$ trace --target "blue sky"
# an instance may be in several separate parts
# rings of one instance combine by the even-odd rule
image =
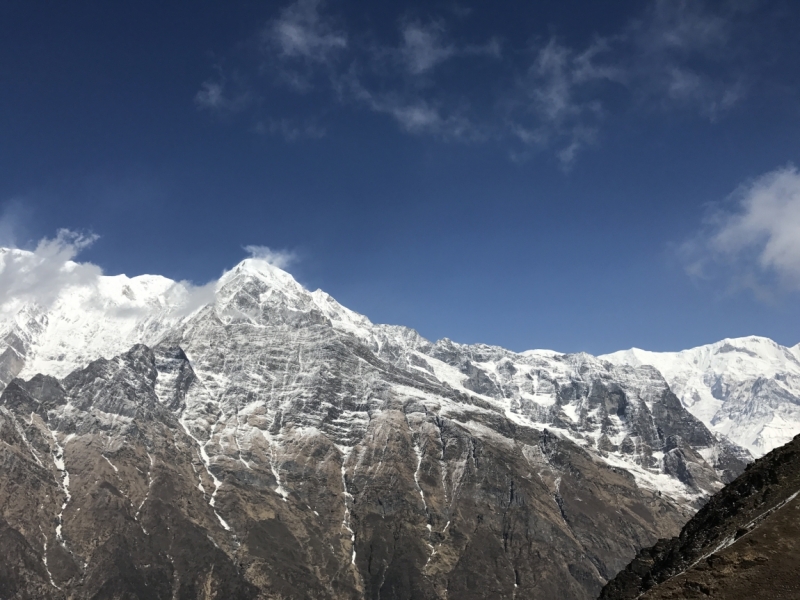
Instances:
[[[294,258],[288,268],[307,288],[320,288],[377,322],[404,324],[432,339],[599,353],[635,346],[669,351],[740,335],[763,334],[789,346],[800,342],[800,67],[800,7],[789,1],[670,2],[380,3],[301,0],[297,2],[3,3],[0,7],[0,244],[29,247],[65,228],[99,237],[78,256],[112,274],[156,273],[204,284],[246,256],[248,245],[266,246]]]

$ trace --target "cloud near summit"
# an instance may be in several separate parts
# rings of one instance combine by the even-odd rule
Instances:
[[[101,268],[89,263],[79,263],[72,261],[81,251],[96,241],[97,236],[90,234],[83,234],[63,229],[58,231],[55,238],[41,240],[32,251],[5,248],[0,251],[0,313],[16,311],[24,304],[33,303],[43,306],[48,306],[54,302],[63,289],[78,285],[92,285],[102,273]]]
[[[281,269],[285,269],[297,262],[298,258],[297,254],[293,251],[285,250],[275,250],[263,245],[248,245],[243,248],[252,258],[265,261],[271,265]]]
[[[39,241],[34,248],[29,250],[12,247],[0,247],[0,318],[10,318],[26,305],[32,304],[46,309],[53,305],[64,291],[78,287],[97,287],[104,273],[101,267],[90,262],[81,262],[76,260],[82,251],[90,247],[100,236],[61,229],[54,238],[45,238]],[[166,301],[176,316],[184,316],[201,307],[214,301],[214,294],[218,283],[216,279],[202,285],[197,285],[188,281],[176,281],[165,293]],[[273,250],[266,246],[248,245],[243,248],[250,257],[265,261],[284,270],[297,261],[297,253],[285,250]],[[133,308],[119,308],[124,311],[137,310]]]

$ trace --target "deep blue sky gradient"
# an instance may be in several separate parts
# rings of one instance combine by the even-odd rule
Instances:
[[[27,246],[64,228],[97,233],[101,238],[80,256],[112,274],[156,273],[204,284],[244,257],[247,243],[294,251],[301,258],[289,269],[307,288],[320,288],[374,321],[407,325],[429,338],[497,344],[517,350],[540,348],[601,353],[634,346],[655,350],[675,350],[734,336],[759,334],[791,346],[800,341],[800,308],[796,291],[780,292],[766,302],[719,279],[697,280],[688,276],[676,248],[700,229],[709,204],[723,202],[743,182],[800,159],[800,7],[787,3],[708,4],[700,15],[730,23],[729,36],[709,51],[676,58],[706,79],[712,96],[726,86],[741,85],[735,103],[711,112],[704,100],[673,102],[643,74],[580,88],[573,100],[602,104],[577,117],[592,133],[569,162],[558,157],[571,138],[518,106],[529,67],[551,39],[577,53],[599,38],[625,37],[650,14],[641,2],[438,3],[329,2],[314,9],[334,31],[347,32],[347,55],[330,64],[301,65],[309,88],[298,92],[280,79],[293,64],[262,40],[289,3],[233,2],[51,3],[32,1],[0,4],[0,208],[15,216],[16,242]],[[446,112],[463,110],[482,133],[460,137],[443,130],[410,131],[394,117],[334,89],[354,64],[363,70],[362,83],[375,93],[411,102],[423,97]],[[500,52],[457,56],[416,79],[400,69],[369,72],[369,53],[398,47],[409,23],[433,28],[453,47],[481,46],[495,39]],[[233,110],[211,110],[195,100],[204,83],[217,81],[247,100]],[[546,141],[526,145],[509,132],[513,118],[546,132]],[[607,59],[634,72],[636,45],[612,40],[619,45]],[[298,139],[282,134],[276,122],[301,129]]]

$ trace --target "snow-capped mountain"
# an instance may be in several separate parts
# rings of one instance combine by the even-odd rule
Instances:
[[[369,319],[344,307],[320,290],[310,293],[284,271],[258,259],[247,259],[219,279],[210,303],[188,314],[194,300],[186,285],[160,276],[101,276],[92,281],[66,288],[46,310],[31,303],[22,306],[1,324],[0,385],[17,375],[26,379],[40,373],[62,378],[98,358],[110,359],[136,344],[154,345],[162,341],[180,345],[201,375],[207,371],[207,386],[211,394],[224,396],[230,383],[221,371],[232,361],[250,361],[262,348],[248,349],[254,341],[246,335],[226,355],[223,368],[218,363],[206,367],[210,331],[198,327],[245,324],[251,327],[326,325],[367,345],[379,358],[431,382],[477,398],[512,421],[523,426],[551,429],[602,455],[608,463],[628,468],[644,485],[669,492],[683,499],[697,498],[714,491],[711,481],[688,488],[666,476],[657,428],[652,412],[664,410],[668,388],[657,372],[646,368],[614,368],[587,354],[570,355],[534,350],[519,354],[498,347],[458,344],[445,339],[433,344],[406,327],[371,324]],[[599,410],[590,397],[596,381],[617,388],[629,398],[623,406]],[[709,464],[718,467],[720,475],[727,467],[714,463],[715,441],[690,418],[695,446],[702,445]],[[346,415],[336,441],[343,442],[368,420],[365,410]],[[258,373],[258,365],[244,364],[240,370],[248,377]],[[442,406],[443,415],[451,408]]]
[[[100,357],[110,358],[128,349],[136,343],[153,343],[192,306],[187,285],[159,276],[145,275],[131,278],[120,275],[92,277],[67,286],[44,307],[34,300],[25,302],[12,298],[0,305],[0,389],[15,376],[29,377],[38,373],[62,377]],[[30,258],[32,254],[23,250],[0,250],[0,274],[7,263],[15,257]],[[66,262],[61,269],[74,269],[74,263]]]
[[[223,597],[430,598],[592,597],[643,546],[674,533],[707,497],[743,470],[748,453],[710,431],[684,408],[655,367],[615,365],[587,354],[567,355],[547,351],[513,352],[493,346],[427,341],[409,328],[373,324],[320,291],[308,292],[287,273],[263,261],[249,258],[223,275],[199,302],[197,289],[159,277],[96,277],[67,286],[48,304],[12,301],[1,306],[0,395],[0,474],[0,536],[17,544],[11,556],[19,586],[50,590],[41,597],[89,597],[109,585],[123,595],[144,588],[161,590],[141,597],[200,597],[203,588]]]
[[[782,346],[767,338],[751,336],[737,339],[729,339],[679,352],[650,352],[638,349],[622,351],[599,357],[615,364],[632,366],[651,365],[658,369],[687,409],[713,431],[720,433],[758,457],[788,442],[800,432],[800,344],[790,348]]]

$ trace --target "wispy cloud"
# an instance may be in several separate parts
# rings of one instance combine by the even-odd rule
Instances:
[[[264,261],[277,268],[284,269],[297,262],[298,256],[294,251],[282,249],[272,249],[266,246],[260,245],[248,245],[243,248],[252,258]]]
[[[418,21],[403,23],[401,27],[402,43],[398,51],[409,73],[413,75],[421,75],[433,69],[438,65],[455,57],[485,56],[499,58],[501,54],[500,42],[494,38],[483,44],[468,44],[458,45],[448,39],[446,28],[442,21],[434,21],[426,24]]]
[[[800,290],[800,173],[794,165],[774,170],[741,186],[729,199],[730,208],[718,209],[709,216],[702,230],[694,237],[683,244],[680,249],[690,275],[700,278],[728,278],[732,286],[749,288],[762,298],[767,297],[775,288]]]
[[[334,54],[347,47],[347,37],[346,32],[336,29],[331,19],[325,18],[320,14],[321,0],[299,0],[284,9],[278,18],[270,22],[264,32],[264,40],[270,44],[285,58],[296,58],[319,63],[328,63]]]
[[[369,57],[357,56],[346,71],[339,74],[334,83],[340,102],[354,102],[374,112],[391,116],[405,132],[418,135],[430,134],[445,140],[472,141],[487,138],[488,127],[471,116],[469,102],[465,97],[455,101],[451,93],[436,85],[436,79],[445,64],[459,58],[473,58],[477,57],[495,59],[500,57],[500,45],[494,38],[483,44],[458,43],[451,38],[442,20],[423,22],[404,19],[399,24],[401,42],[399,46],[368,44],[367,48]]]
[[[579,151],[585,146],[596,142],[598,127],[603,114],[603,106],[598,98],[597,85],[624,82],[624,72],[612,64],[604,64],[598,60],[609,50],[606,41],[601,39],[596,40],[585,50],[577,52],[559,43],[557,39],[551,38],[548,43],[534,52],[534,58],[524,77],[520,78],[518,86],[519,94],[516,98],[512,96],[509,104],[512,108],[509,118],[513,134],[526,145],[542,147],[556,145],[556,155],[563,168],[568,169],[573,163]]]
[[[620,25],[617,33],[570,45],[556,35],[516,49],[500,43],[503,32],[487,32],[483,41],[467,40],[458,34],[458,24],[473,17],[469,11],[444,11],[440,17],[423,20],[400,16],[395,41],[377,38],[373,32],[348,30],[348,23],[321,0],[298,0],[286,6],[261,29],[258,47],[259,75],[310,97],[302,105],[312,112],[314,106],[323,107],[317,114],[257,114],[258,130],[282,135],[288,140],[312,138],[325,129],[321,117],[336,107],[358,107],[392,117],[404,132],[461,141],[504,140],[518,156],[548,149],[566,171],[585,147],[600,144],[606,116],[620,111],[691,110],[714,122],[747,96],[748,79],[742,58],[746,51],[736,46],[738,28],[746,26],[745,2],[726,2],[714,5],[701,1],[650,0],[636,17]],[[252,104],[260,111],[267,92],[249,96],[234,93],[223,76],[205,81],[194,100],[202,108],[232,112]],[[477,68],[481,75],[473,80],[458,74],[459,64]],[[498,69],[484,69],[487,60],[497,61]],[[310,130],[296,123],[316,123]]]
[[[685,56],[697,51],[705,51],[722,47],[727,43],[730,33],[730,23],[725,15],[708,11],[704,2],[692,2],[685,0],[655,0],[647,6],[643,16],[633,21],[630,26],[639,47],[650,53],[675,52]]]
[[[525,76],[520,79],[519,89],[530,104],[524,105],[509,92],[509,104],[518,108],[509,118],[511,132],[522,142],[531,146],[552,146],[563,168],[569,169],[581,148],[598,143],[604,116],[613,110],[629,110],[611,99],[624,89],[638,108],[670,110],[689,109],[714,121],[738,103],[746,94],[745,75],[731,42],[737,20],[743,15],[737,5],[713,12],[702,2],[655,0],[649,4],[640,17],[631,21],[615,35],[597,37],[583,50],[567,46],[553,38],[536,52]]]
[[[241,88],[232,92],[228,87],[227,81],[223,76],[216,79],[210,79],[202,83],[200,90],[196,94],[194,99],[196,106],[200,109],[215,111],[221,113],[235,113],[240,112],[247,108],[253,100],[253,94],[249,90]]]
[[[742,48],[732,43],[737,27],[747,8],[746,3],[725,3],[717,10],[713,12],[705,2],[654,0],[642,17],[633,21],[620,39],[630,45],[632,58],[627,66],[639,95],[653,99],[663,107],[693,108],[713,121],[744,97],[746,89],[744,72],[739,61]]]
[[[320,84],[329,85],[331,77],[335,77],[340,57],[346,53],[349,45],[347,32],[338,27],[337,20],[324,11],[325,3],[321,0],[297,0],[281,10],[279,16],[269,21],[261,30],[259,42],[261,66],[262,73],[272,74],[278,82],[298,92],[308,93]]]
[[[409,23],[404,26],[402,31],[403,43],[401,52],[409,71],[413,74],[420,74],[431,69],[440,63],[454,56],[456,52],[455,45],[443,42],[443,25],[433,24],[426,27],[418,23]]]
[[[480,139],[483,135],[478,125],[454,109],[450,114],[445,114],[437,104],[417,95],[402,92],[374,92],[369,90],[352,71],[341,80],[341,93],[373,111],[378,113],[390,115],[406,132],[414,134],[431,134],[446,139],[464,141]]]

